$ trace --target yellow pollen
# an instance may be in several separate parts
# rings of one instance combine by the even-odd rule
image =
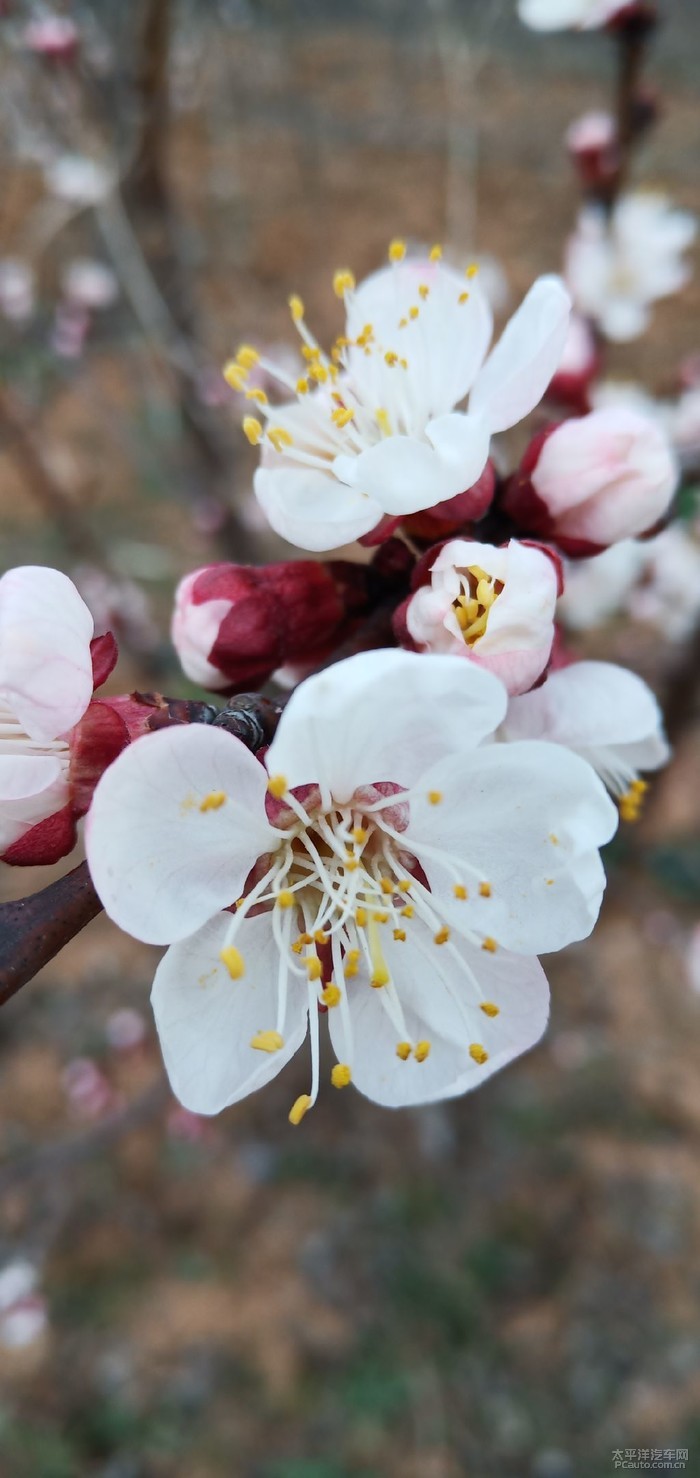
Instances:
[[[303,1094],[296,1099],[288,1115],[289,1121],[293,1125],[298,1126],[312,1105],[312,1101],[309,1095]]]
[[[355,278],[353,273],[348,269],[339,269],[334,273],[333,280],[333,291],[338,298],[342,299],[346,292],[354,290],[355,284]]]
[[[281,799],[288,790],[288,783],[286,778],[282,775],[273,776],[268,779],[267,788],[270,794],[277,799]]]
[[[338,408],[331,413],[331,419],[339,429],[343,429],[353,421],[355,414],[354,410],[350,408]]]
[[[399,355],[394,351],[386,351],[384,356],[385,362],[389,367],[394,367],[398,361]]]
[[[434,936],[434,943],[437,945],[441,945],[449,941],[450,935],[449,929],[444,925]]]
[[[428,285],[424,284],[420,284],[418,288],[418,292],[420,297],[424,301],[428,298],[430,290]]]
[[[382,911],[372,913],[371,917],[374,922],[381,924],[388,922],[389,916],[388,912]]]
[[[291,943],[291,947],[292,951],[297,955],[301,954],[304,942],[301,936]]]
[[[469,299],[470,295],[468,291],[463,291],[458,298],[458,305],[464,305]]]
[[[222,373],[227,384],[234,390],[239,392],[243,390],[247,379],[247,371],[234,361],[230,360],[224,367]]]
[[[401,1042],[397,1044],[396,1050],[396,1054],[402,1061],[406,1061],[411,1055],[412,1050],[410,1042]]]
[[[361,951],[358,949],[350,949],[347,953],[344,964],[344,974],[346,979],[351,978],[357,975]]]
[[[482,942],[481,946],[482,950],[491,953],[495,953],[498,947],[496,942],[491,936],[486,936]]]
[[[268,431],[267,435],[276,452],[280,453],[284,447],[290,447],[293,443],[293,439],[290,433],[284,427],[270,427]]]
[[[410,904],[404,907],[400,912],[402,917],[410,919],[414,916],[414,906]]]
[[[202,813],[220,809],[225,803],[227,799],[226,793],[222,791],[217,791],[208,793],[201,802],[199,808]]]
[[[400,262],[406,257],[406,245],[405,241],[398,239],[394,239],[391,243],[388,249],[388,257],[391,262]]]
[[[382,433],[387,436],[391,435],[391,422],[386,408],[379,408],[375,413],[375,419]]]
[[[296,390],[299,395],[306,395],[309,391],[309,381],[304,377],[302,377],[297,380],[296,386]]]
[[[353,839],[358,845],[362,845],[367,839],[367,834],[366,830],[358,826],[353,829],[352,834]]]
[[[349,1085],[352,1079],[351,1067],[347,1064],[337,1063],[333,1068],[331,1074],[331,1083],[336,1089],[341,1089]]]
[[[300,296],[294,294],[289,297],[288,304],[292,318],[294,322],[300,322],[304,316],[304,303]]]
[[[478,275],[479,267],[477,263],[472,263],[467,267],[465,275],[469,280],[473,280]]]
[[[453,889],[454,895],[457,899],[464,900],[468,899],[468,890],[461,884],[455,884]]]
[[[310,346],[306,344],[301,344],[301,350],[302,356],[307,362],[311,363],[319,359],[321,354],[321,349],[317,346]]]
[[[358,869],[359,865],[358,861],[351,855],[345,859],[344,866],[346,871],[352,872]]]
[[[474,1061],[480,1065],[484,1064],[488,1059],[488,1054],[482,1045],[477,1043],[472,1043],[469,1048],[469,1054]]]
[[[554,845],[559,845],[559,839],[556,835],[552,833],[553,834],[549,834],[549,838],[550,842]]]
[[[545,882],[547,886],[552,886],[554,883],[554,878],[547,878],[546,877]]]
[[[325,384],[328,379],[328,369],[323,365],[314,361],[309,368],[309,375],[317,384]]]
[[[481,897],[488,898],[492,896],[492,892],[491,883],[484,881],[482,881],[479,886],[479,892]]]
[[[339,988],[335,983],[331,982],[321,991],[320,997],[322,1004],[329,1008],[335,1007],[339,1004],[341,997],[341,992]]]
[[[259,362],[260,358],[259,352],[250,345],[244,344],[239,347],[236,357],[237,363],[244,369],[249,370],[256,366]]]
[[[429,1056],[431,1048],[431,1043],[427,1040],[421,1040],[416,1045],[413,1054],[417,1062],[422,1063]]]
[[[409,307],[408,315],[410,320],[415,321],[419,316],[420,309],[416,306]]]
[[[443,254],[442,245],[436,244],[430,249],[429,257],[432,262],[437,262],[441,260]]]
[[[393,939],[399,942],[404,942],[406,939],[406,931],[400,928],[395,928],[393,931]]]
[[[250,1042],[250,1047],[267,1053],[273,1053],[279,1051],[284,1045],[284,1040],[280,1033],[274,1030],[266,1030],[258,1032],[254,1035]]]
[[[386,986],[389,982],[389,975],[385,966],[380,973],[373,973],[370,983],[373,989],[380,989]]]
[[[310,945],[313,941],[312,935],[307,932],[305,932],[299,936],[301,941],[302,945]]]
[[[293,906],[294,902],[294,894],[292,890],[288,889],[283,889],[278,893],[276,901],[278,906],[282,909],[287,909]]]
[[[234,946],[227,946],[220,953],[220,959],[225,966],[231,979],[235,980],[241,978],[245,972],[245,965],[243,957],[239,950]]]
[[[261,422],[256,418],[252,416],[247,416],[243,418],[242,427],[244,434],[251,445],[256,446],[258,445],[262,436],[263,429]]]
[[[313,935],[313,939],[316,944],[321,946],[327,944],[329,938],[328,934],[321,929],[317,929]]]
[[[412,884],[412,879],[401,879],[398,883],[398,890],[403,893],[406,893],[410,891]]]
[[[366,926],[368,917],[367,910],[361,906],[357,908],[355,915],[355,921],[358,927],[364,928]]]
[[[380,884],[382,893],[388,896],[393,894],[395,890],[395,885],[391,879],[384,877],[380,878]]]
[[[635,779],[630,786],[632,793],[639,795],[644,795],[649,789],[649,783],[640,779]]]
[[[443,796],[442,791],[432,790],[428,792],[427,798],[430,804],[434,806],[439,804],[442,802]]]
[[[307,956],[304,962],[306,969],[309,981],[314,981],[320,979],[322,974],[321,962],[315,954]]]
[[[253,401],[261,405],[266,405],[269,403],[267,394],[261,389],[254,389],[246,391],[246,399]]]
[[[500,1008],[492,1002],[484,1002],[480,1004],[480,1009],[488,1018],[494,1018],[500,1014]]]
[[[399,321],[398,327],[401,329],[406,327],[408,323],[408,319],[406,317],[402,317]]]

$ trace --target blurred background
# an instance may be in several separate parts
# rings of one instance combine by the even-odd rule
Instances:
[[[578,651],[628,663],[674,700],[675,765],[654,783],[645,819],[609,848],[609,892],[596,934],[548,963],[554,1009],[547,1039],[521,1063],[461,1102],[392,1115],[351,1094],[326,1093],[299,1130],[287,1124],[288,1103],[307,1086],[301,1058],[267,1090],[211,1122],[186,1113],[168,1095],[147,998],[157,954],[98,919],[0,1014],[0,1472],[14,1478],[608,1478],[616,1449],[689,1449],[685,1475],[700,1474],[700,1324],[698,1320],[700,941],[700,725],[690,656],[700,583],[678,569],[651,624],[621,616],[574,636]],[[258,561],[288,552],[265,531],[249,489],[256,458],[239,431],[241,407],[219,368],[242,339],[289,354],[288,293],[300,292],[321,338],[340,328],[331,270],[349,265],[359,278],[383,261],[389,239],[445,243],[457,262],[478,253],[501,320],[539,273],[559,269],[579,197],[562,139],[574,116],[610,104],[614,54],[604,34],[536,37],[517,23],[514,0],[181,0],[92,0],[58,8],[0,0],[0,522],[4,566],[40,562],[66,569],[122,651],[111,692],[140,687],[193,695],[167,642],[173,585],[185,571],[218,558]],[[662,96],[662,119],[634,169],[639,182],[665,188],[676,204],[698,210],[699,8],[668,0],[649,71]],[[646,338],[609,351],[607,372],[668,394],[681,359],[700,350],[698,275],[682,295],[658,306]],[[3,898],[31,893],[56,872],[3,869]]]

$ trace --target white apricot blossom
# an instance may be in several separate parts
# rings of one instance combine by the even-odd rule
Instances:
[[[430,584],[422,587],[406,602],[404,618],[407,634],[420,650],[449,653],[465,657],[497,675],[511,694],[526,692],[538,680],[548,663],[554,637],[554,617],[560,580],[555,562],[543,549],[514,540],[501,547],[458,538],[444,545],[431,567]]]
[[[468,268],[465,276],[443,262],[438,247],[425,259],[408,259],[402,241],[390,246],[390,264],[357,286],[349,270],[336,273],[333,285],[347,308],[345,329],[327,354],[309,331],[300,298],[290,298],[291,315],[301,337],[307,371],[296,381],[279,369],[277,379],[294,399],[271,405],[266,392],[254,386],[247,391],[254,412],[243,420],[248,440],[261,447],[261,465],[255,476],[255,493],[273,529],[305,550],[326,550],[365,535],[388,517],[408,515],[446,501],[471,487],[485,469],[492,435],[516,424],[538,404],[559,363],[568,327],[570,300],[560,278],[545,275],[534,284],[487,359],[494,324],[489,302],[479,286],[477,267]],[[246,344],[224,372],[231,387],[244,392],[253,369],[276,370]],[[468,410],[457,410],[469,395]]]
[[[555,31],[567,29],[593,29],[605,26],[621,12],[632,8],[632,0],[519,0],[518,11],[521,20],[532,29],[540,31]]]
[[[625,668],[607,662],[579,661],[549,674],[545,683],[533,692],[511,699],[501,735],[510,741],[543,740],[566,746],[590,763],[619,801],[623,819],[636,820],[646,787],[640,773],[658,770],[669,760],[670,749],[663,730],[663,719],[656,697],[641,677]]]
[[[621,342],[634,340],[644,332],[650,320],[650,306],[656,301],[681,290],[692,275],[683,255],[696,237],[696,220],[690,213],[673,207],[665,195],[637,190],[621,196],[610,216],[599,205],[584,205],[567,248],[565,277],[578,311],[594,320],[608,339]]]
[[[311,1090],[294,1101],[289,1119],[297,1124],[317,1097],[320,1078],[319,1008],[327,1008],[331,1042],[337,1058],[330,1080],[338,1089],[350,1082],[380,1104],[399,1106],[464,1094],[536,1041],[546,1026],[548,990],[535,952],[556,949],[591,932],[605,882],[598,849],[616,829],[616,811],[589,764],[557,745],[488,743],[505,716],[506,691],[495,677],[455,658],[387,650],[360,654],[310,678],[293,692],[263,764],[229,733],[204,725],[165,729],[137,741],[104,773],[87,822],[87,850],[92,877],[108,915],[142,941],[171,945],[157,970],[151,999],[172,1089],[189,1110],[213,1115],[272,1079],[311,1033]]]

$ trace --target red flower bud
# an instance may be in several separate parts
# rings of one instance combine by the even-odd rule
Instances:
[[[493,500],[496,484],[496,475],[493,463],[489,459],[476,483],[461,493],[432,507],[404,518],[402,522],[407,531],[416,538],[434,540],[445,538],[484,517]]]

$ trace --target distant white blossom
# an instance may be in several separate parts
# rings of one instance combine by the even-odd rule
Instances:
[[[674,208],[664,195],[639,191],[621,196],[609,219],[602,206],[588,205],[583,207],[567,249],[565,276],[577,309],[594,320],[609,339],[622,342],[638,338],[648,325],[651,303],[677,292],[688,282],[691,274],[683,255],[696,237],[696,219],[688,212]]]

